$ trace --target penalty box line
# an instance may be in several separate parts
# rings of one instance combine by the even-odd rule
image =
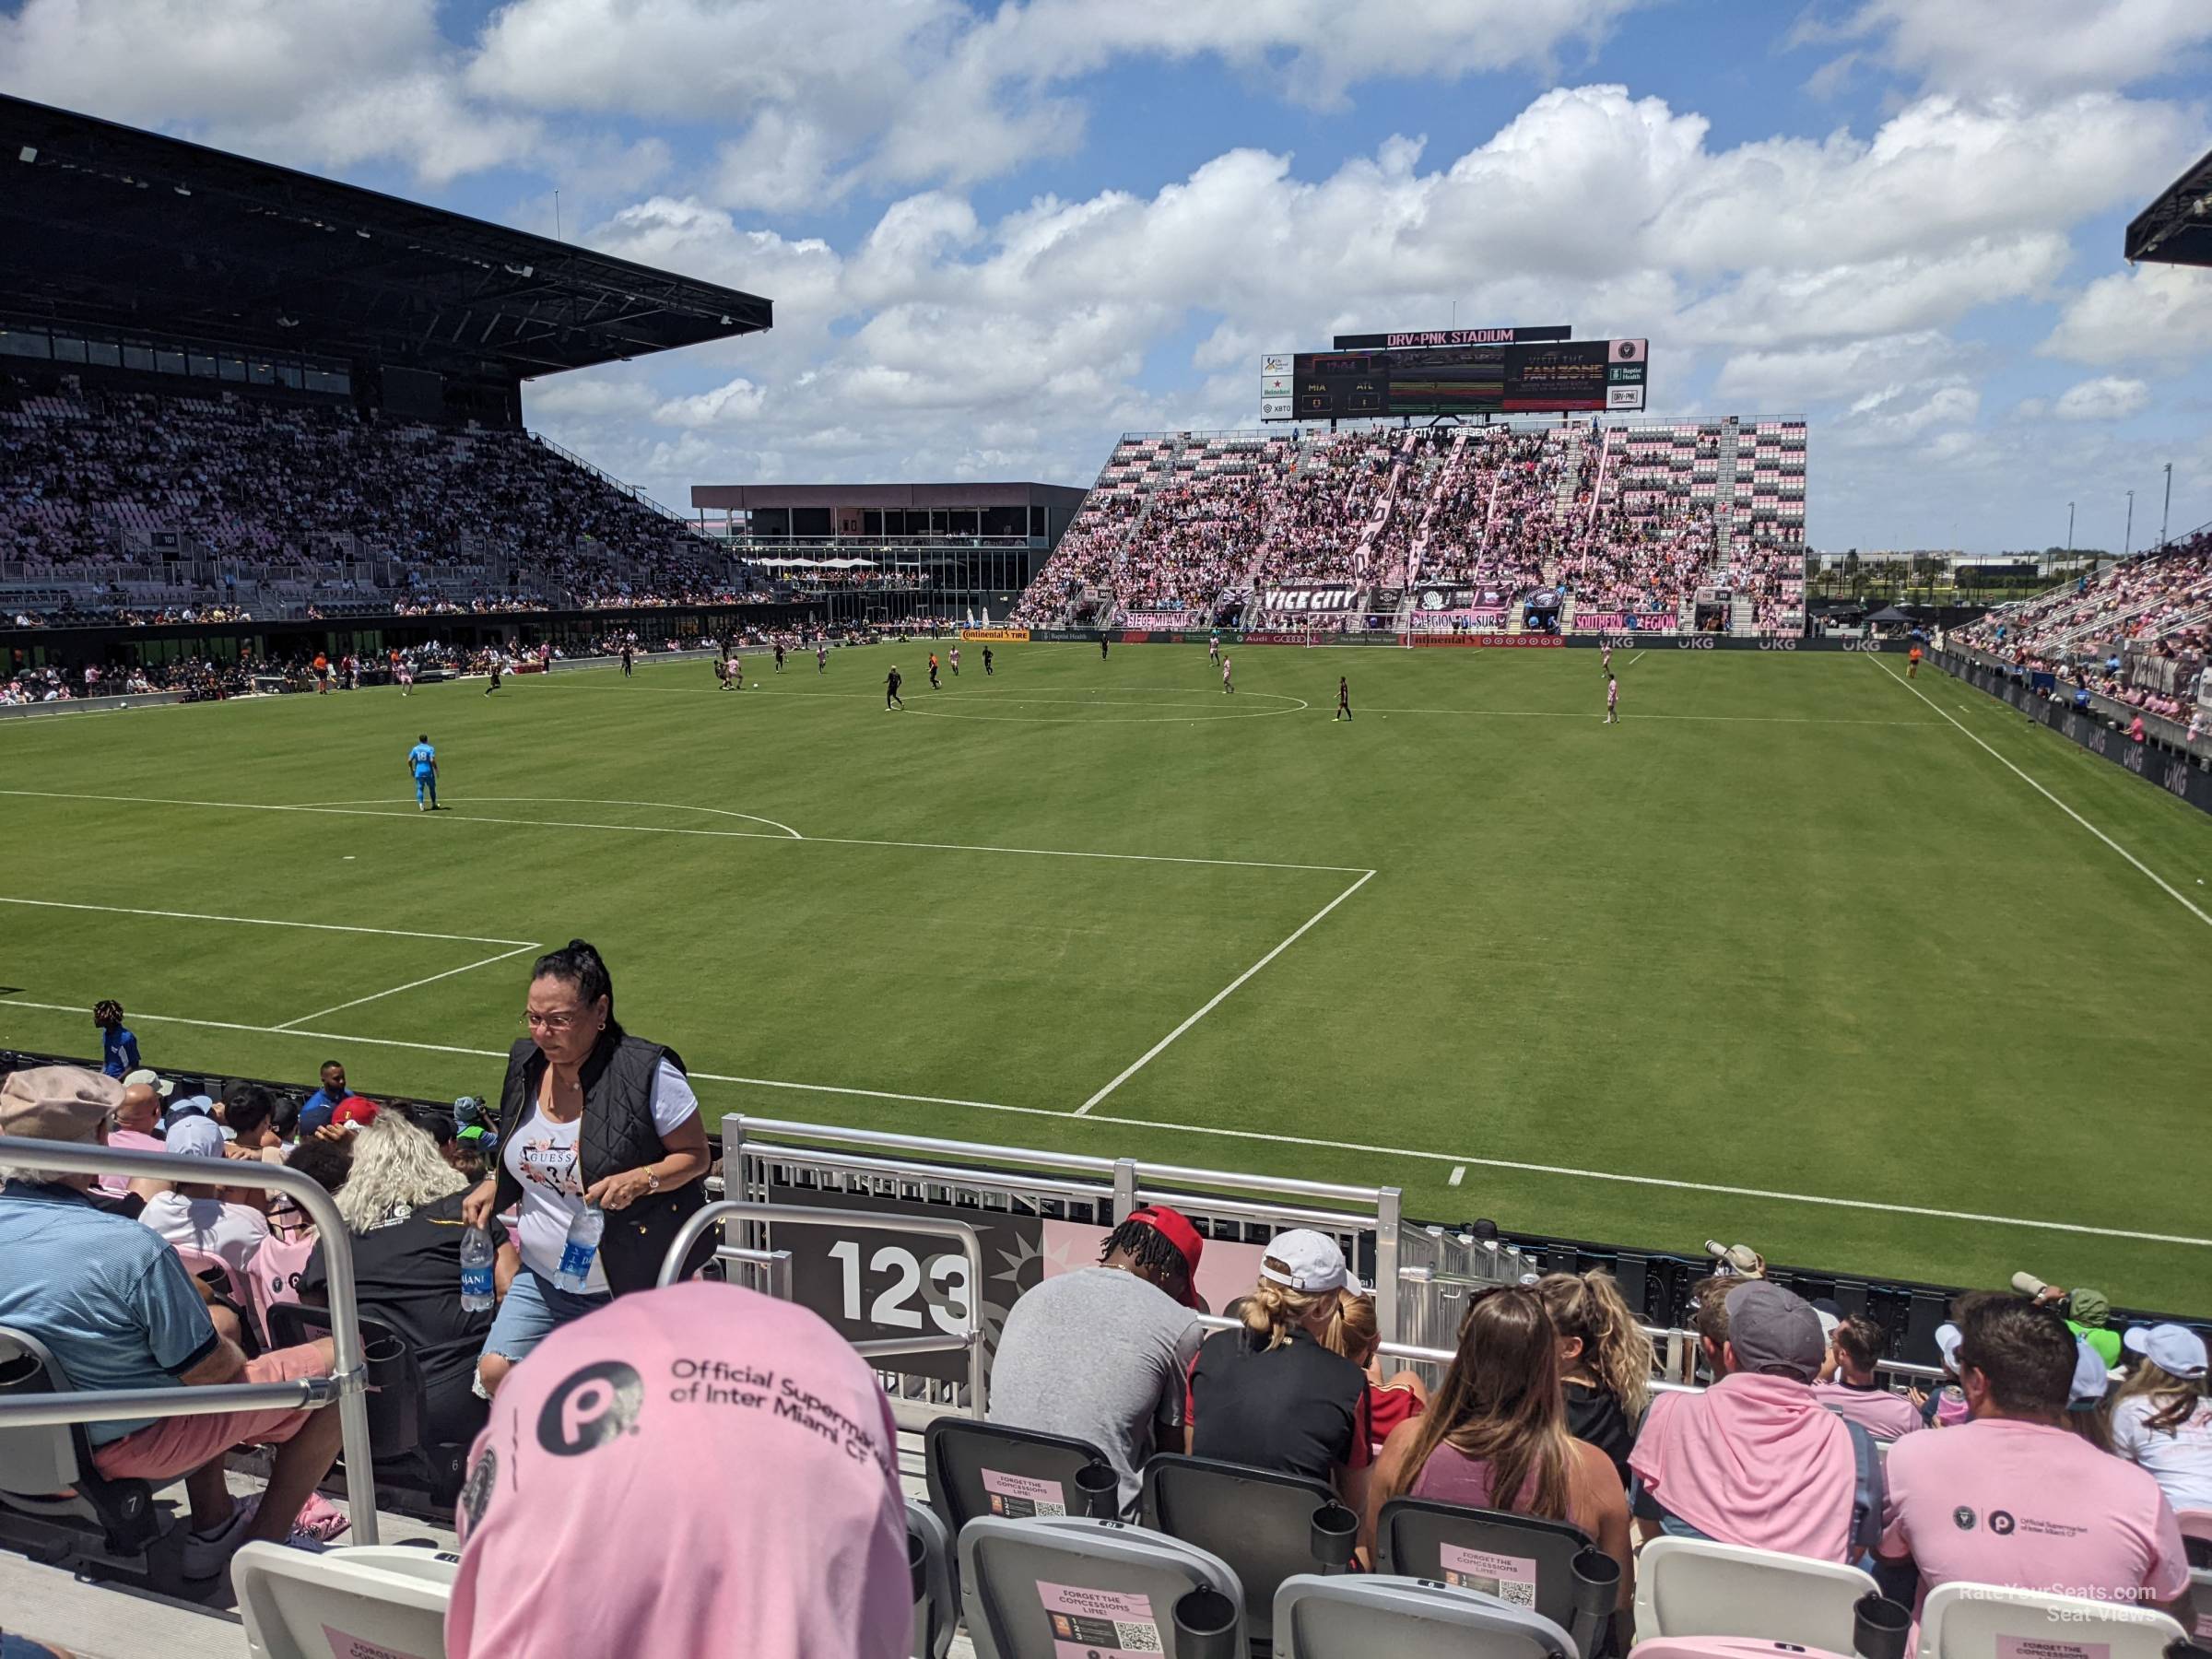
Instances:
[[[1224,1001],[1371,880],[1377,872],[1370,868],[1262,958],[1246,970],[1082,1104],[1071,1115],[1084,1117]]]
[[[804,836],[780,824],[776,833],[660,825],[633,825],[532,819],[466,813],[448,808],[429,819],[428,823],[478,823],[529,828],[783,842],[815,847],[841,846],[1109,861],[1360,875],[1360,867],[1277,861],[1059,849],[1046,849],[970,843],[943,843],[835,836]],[[223,810],[312,814],[388,819],[419,819],[423,816],[405,809],[405,801],[395,797],[393,807],[236,802],[0,788],[0,796]],[[680,804],[658,804],[673,810],[709,810]],[[473,942],[512,944],[511,940],[481,939]]]
[[[2019,1229],[2071,1235],[2212,1249],[2210,1239],[1866,1200],[1640,1175],[1454,1153],[1180,1123],[1167,1123],[1100,1114],[1085,1118],[1086,1124],[1402,1159],[1556,1178]],[[789,1091],[916,1104],[947,1106],[1068,1122],[1071,1114],[1062,1110],[842,1086],[824,1085],[695,1071],[688,1074],[696,1080]],[[506,1051],[135,1013],[133,1020],[502,1061]],[[0,1012],[11,1006],[81,1015],[80,1006],[19,1002],[0,996]]]

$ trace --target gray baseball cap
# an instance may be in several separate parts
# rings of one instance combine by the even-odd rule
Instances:
[[[1809,1302],[1791,1290],[1766,1280],[1750,1280],[1729,1290],[1726,1300],[1729,1346],[1734,1349],[1739,1369],[1747,1372],[1791,1372],[1808,1383],[1819,1371],[1826,1344],[1819,1317]]]

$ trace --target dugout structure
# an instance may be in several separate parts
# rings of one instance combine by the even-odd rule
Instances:
[[[473,420],[519,429],[522,380],[764,330],[773,323],[771,300],[538,235],[14,97],[0,97],[0,369],[25,374],[51,369],[138,389],[211,397],[229,390],[308,403],[342,398],[410,420]]]

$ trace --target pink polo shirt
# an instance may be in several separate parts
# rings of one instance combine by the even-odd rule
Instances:
[[[1893,1441],[1924,1427],[1919,1410],[1908,1399],[1877,1386],[1862,1388],[1840,1382],[1816,1383],[1812,1390],[1818,1403],[1847,1420],[1861,1424],[1877,1441]]]
[[[2113,1601],[2171,1602],[2189,1587],[2189,1572],[2176,1515],[2154,1479],[2141,1468],[2098,1450],[2065,1429],[2007,1419],[1980,1418],[1942,1433],[1913,1435],[1897,1443],[1886,1462],[1885,1532],[1878,1551],[1891,1559],[1910,1555],[1920,1571],[1924,1592],[1951,1581],[1990,1583]]]

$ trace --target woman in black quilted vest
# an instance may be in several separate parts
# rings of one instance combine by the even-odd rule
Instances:
[[[535,963],[524,1018],[529,1035],[512,1045],[501,1098],[498,1167],[464,1200],[463,1218],[474,1226],[519,1204],[519,1222],[512,1230],[523,1263],[502,1299],[477,1368],[487,1394],[556,1326],[605,1305],[612,1296],[653,1286],[665,1253],[685,1218],[700,1206],[711,1156],[702,1117],[680,1058],[673,1050],[628,1034],[615,1018],[612,978],[595,948],[581,939]],[[588,1247],[590,1222],[604,1221],[595,1252]]]

